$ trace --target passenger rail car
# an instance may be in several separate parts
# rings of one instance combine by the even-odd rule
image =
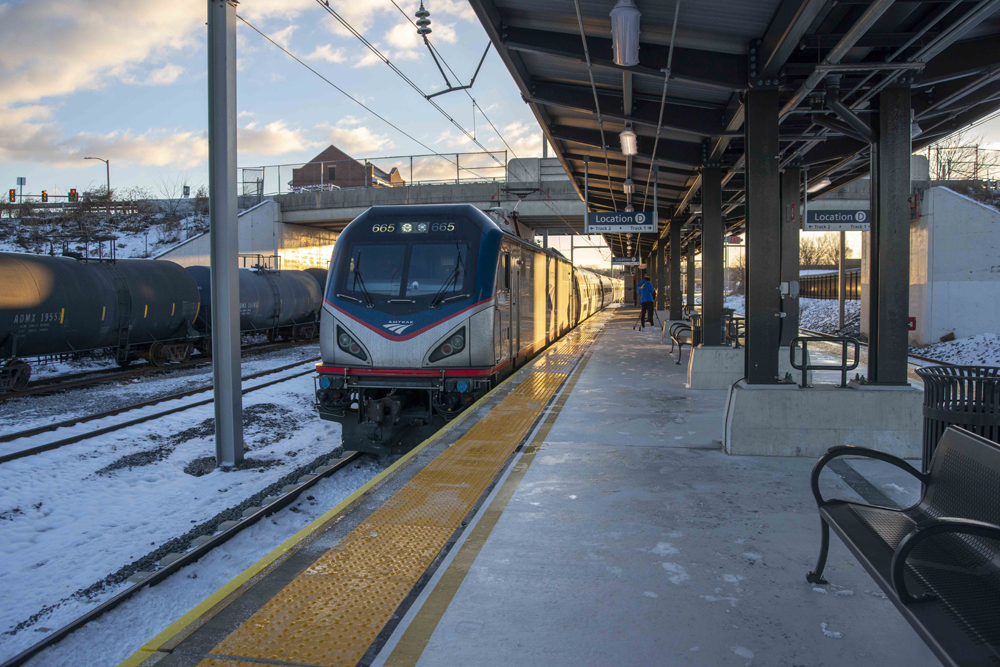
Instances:
[[[335,246],[321,317],[321,363],[317,367],[316,403],[321,418],[342,423],[344,440],[353,449],[386,455],[408,433],[424,432],[434,420],[449,420],[552,342],[596,312],[624,298],[623,282],[576,268],[555,250],[543,249],[506,232],[472,205],[374,206],[347,226]]]

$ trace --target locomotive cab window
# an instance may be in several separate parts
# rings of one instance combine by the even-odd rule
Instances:
[[[339,239],[346,261],[340,261],[336,281],[330,280],[330,297],[341,297],[389,312],[402,312],[417,308],[435,307],[453,302],[465,295],[471,298],[475,280],[475,264],[478,247],[479,230],[456,221],[416,220],[408,221],[377,219]]]
[[[512,282],[511,277],[511,261],[509,253],[504,253],[503,258],[503,284],[505,289],[510,290]]]

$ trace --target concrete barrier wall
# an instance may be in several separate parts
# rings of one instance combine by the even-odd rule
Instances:
[[[942,336],[952,333],[959,339],[982,333],[1000,332],[1000,248],[1000,211],[943,187],[934,187],[925,192],[922,207],[922,216],[911,224],[910,245],[910,316],[916,318],[916,330],[909,333],[910,344],[921,345],[938,342]]]
[[[277,254],[281,259],[281,268],[299,270],[307,268],[328,268],[337,234],[328,231],[283,223],[280,205],[273,201],[266,201],[241,213],[238,218],[239,230],[239,246],[241,254],[259,253],[263,255]],[[184,266],[209,266],[210,238],[208,232],[188,240],[158,255],[156,259],[167,259]]]

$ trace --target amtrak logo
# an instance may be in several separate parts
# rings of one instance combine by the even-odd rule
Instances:
[[[393,321],[382,326],[397,335],[400,335],[414,323],[408,322]]]

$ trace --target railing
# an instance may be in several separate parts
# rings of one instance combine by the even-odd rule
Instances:
[[[834,271],[826,274],[799,276],[799,296],[804,298],[825,299],[838,299],[838,273]],[[845,300],[860,300],[861,273],[859,268],[845,271]]]
[[[351,158],[239,168],[240,195],[260,198],[280,194],[365,187],[398,187],[410,185],[455,184],[478,182],[506,182],[508,151],[489,152],[431,154]]]
[[[792,340],[790,346],[790,363],[793,368],[802,372],[802,382],[798,385],[802,388],[808,388],[807,375],[809,371],[841,371],[841,382],[839,386],[843,388],[847,388],[847,372],[857,368],[860,358],[860,345],[856,339],[848,337],[834,337],[816,336],[814,337],[797,337]],[[842,347],[841,364],[824,364],[814,365],[809,363],[808,342],[841,343]],[[795,352],[800,343],[801,344],[803,364],[797,364]],[[848,362],[848,347],[852,343],[854,347],[853,361]]]

